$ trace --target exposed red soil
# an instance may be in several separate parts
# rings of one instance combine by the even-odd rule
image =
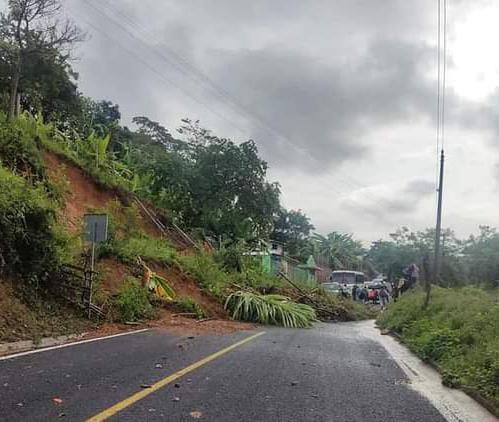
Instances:
[[[101,290],[107,294],[112,294],[117,293],[127,276],[133,275],[130,267],[126,265],[114,258],[106,258],[98,261],[96,268],[100,276],[101,282]]]
[[[151,269],[166,279],[176,292],[178,297],[190,297],[198,303],[212,319],[202,322],[189,318],[179,316],[166,309],[160,309],[158,319],[142,324],[136,328],[150,327],[193,333],[226,333],[244,329],[253,329],[254,325],[237,322],[228,320],[228,316],[219,302],[201,290],[197,282],[181,273],[178,269],[156,264],[149,265]],[[116,191],[105,189],[83,170],[65,158],[45,150],[44,157],[50,179],[67,185],[65,191],[65,207],[61,212],[60,219],[70,232],[75,234],[81,232],[83,216],[92,209],[100,209],[109,207],[113,201],[122,203]],[[132,268],[113,258],[101,259],[97,264],[97,269],[101,275],[101,289],[107,295],[111,295],[117,292],[122,285],[127,276],[132,275]],[[110,323],[106,323],[86,335],[92,337],[105,335],[132,329],[129,325]],[[139,209],[142,219],[138,222],[141,229],[151,236],[161,237],[162,233],[146,215]],[[187,249],[178,252],[186,255],[192,252]]]
[[[76,233],[80,231],[84,214],[91,209],[104,208],[108,206],[112,201],[117,199],[113,193],[98,186],[95,182],[89,175],[79,168],[53,153],[45,152],[44,157],[48,172],[49,177],[56,182],[63,182],[67,183],[65,199],[65,208],[63,211],[63,222],[72,233]]]

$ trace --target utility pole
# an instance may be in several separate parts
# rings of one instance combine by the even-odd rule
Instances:
[[[442,204],[443,185],[444,167],[444,153],[443,148],[441,152],[440,165],[439,183],[438,192],[438,198],[437,217],[435,239],[435,246],[434,269],[434,276],[436,282],[439,279],[440,273],[440,252],[441,230]]]

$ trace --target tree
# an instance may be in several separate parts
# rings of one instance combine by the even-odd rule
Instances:
[[[300,210],[286,210],[285,208],[281,208],[275,217],[274,228],[271,237],[274,240],[285,244],[285,249],[291,257],[298,259],[304,258],[303,253],[304,248],[306,248],[306,244],[311,231],[315,228],[310,222],[310,218]]]
[[[33,56],[42,57],[50,52],[68,49],[83,38],[83,33],[69,20],[60,20],[59,16],[62,8],[61,0],[9,0],[8,5],[9,9],[8,13],[2,13],[0,20],[0,29],[2,58],[6,61],[9,74],[10,85],[8,115],[11,119],[17,115],[20,101],[19,94],[19,83],[25,69],[26,61]]]
[[[208,140],[206,146],[199,145],[190,156],[194,162],[191,184],[193,204],[190,219],[195,226],[204,227],[212,234],[224,234],[233,239],[243,238],[247,239],[268,238],[273,226],[273,217],[279,208],[279,197],[280,191],[278,183],[270,183],[266,181],[267,163],[259,158],[256,144],[252,141],[247,141],[238,145],[227,139],[213,138]]]
[[[485,283],[490,286],[496,285],[499,278],[499,235],[494,227],[486,226],[480,226],[478,236],[471,235],[464,243],[462,258],[467,268],[468,277],[470,281],[478,283]]]
[[[315,233],[312,237],[312,241],[316,246],[315,248],[318,254],[328,258],[330,267],[333,269],[357,269],[361,266],[363,256],[365,252],[360,241],[354,240],[351,234],[344,234],[336,232],[332,232],[325,236]]]
[[[146,117],[139,116],[133,118],[133,122],[139,127],[138,133],[146,136],[155,143],[162,146],[169,151],[181,151],[186,149],[185,143],[179,140],[175,139],[167,129],[157,122],[153,121]]]

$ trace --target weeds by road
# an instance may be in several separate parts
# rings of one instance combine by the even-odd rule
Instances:
[[[424,295],[422,291],[411,292],[389,307],[378,319],[378,323],[384,328],[392,330],[400,334],[403,341],[416,353],[424,359],[437,365],[443,373],[443,381],[446,385],[454,387],[464,387],[477,392],[499,408],[499,306],[497,290],[486,291],[478,288],[468,287],[460,289],[449,289],[433,287],[430,306],[426,310],[422,309]]]

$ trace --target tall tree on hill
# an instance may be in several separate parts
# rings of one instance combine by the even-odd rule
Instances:
[[[299,259],[305,258],[302,253],[306,246],[307,240],[311,232],[314,228],[310,221],[310,218],[300,210],[288,210],[281,208],[276,216],[274,224],[274,229],[271,235],[272,240],[280,242],[284,244],[287,252],[291,257]]]
[[[60,0],[8,0],[8,13],[2,13],[0,19],[0,44],[2,59],[6,61],[10,80],[8,114],[10,119],[17,115],[20,101],[19,94],[19,84],[25,68],[25,63],[34,56],[44,56],[48,54],[53,54],[54,50],[59,51],[68,50],[77,42],[84,38],[83,34],[75,24],[69,20],[60,18],[62,5]]]

